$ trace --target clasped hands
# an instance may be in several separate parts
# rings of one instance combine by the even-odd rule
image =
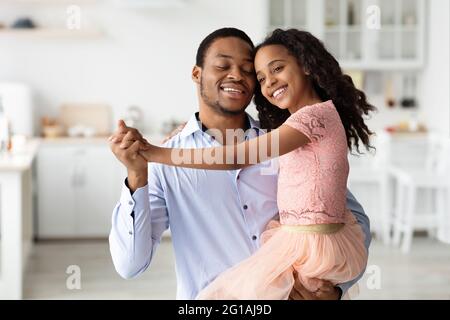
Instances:
[[[123,120],[119,120],[117,130],[107,139],[111,144],[111,149],[116,155],[121,154],[122,158],[126,158],[129,160],[136,160],[140,156],[146,159],[140,151],[146,151],[150,150],[153,146],[147,141],[137,129],[126,126]]]

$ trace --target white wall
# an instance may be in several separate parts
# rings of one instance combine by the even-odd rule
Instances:
[[[429,9],[427,37],[426,64],[422,80],[422,105],[425,107],[422,113],[426,118],[430,128],[450,135],[450,51],[450,2],[446,0],[429,0]]]
[[[128,105],[135,104],[143,108],[145,113],[145,121],[150,132],[157,132],[162,122],[174,115],[180,120],[187,119],[197,107],[195,87],[190,78],[191,69],[195,62],[195,53],[200,42],[207,34],[220,27],[231,26],[243,29],[256,43],[264,37],[266,11],[263,0],[230,0],[224,1],[188,0],[188,5],[182,8],[126,9],[115,7],[111,2],[81,4],[83,22],[101,28],[105,33],[104,37],[91,39],[18,37],[12,38],[0,37],[0,81],[23,81],[30,84],[36,92],[37,120],[43,115],[56,115],[60,104],[66,102],[106,102],[114,108],[115,118],[120,117]],[[28,13],[41,25],[65,25],[67,5],[15,5],[7,2],[0,5],[0,20],[9,24],[20,14]]]
[[[65,102],[106,102],[114,108],[115,118],[122,116],[127,106],[134,104],[144,108],[147,131],[158,132],[162,122],[174,116],[179,120],[186,120],[197,107],[195,87],[190,78],[191,69],[194,63],[196,50],[201,40],[211,31],[224,26],[232,26],[244,29],[257,44],[265,35],[267,11],[264,0],[187,0],[188,6],[181,8],[164,8],[131,10],[116,7],[112,4],[113,0],[85,1],[82,5],[83,23],[100,27],[105,33],[104,37],[91,39],[55,38],[11,38],[0,37],[0,81],[13,80],[28,82],[35,90],[38,110],[36,118],[45,115],[56,115],[59,106]],[[426,37],[426,62],[419,91],[420,116],[431,129],[449,132],[449,37],[449,0],[429,0]],[[9,24],[20,14],[29,13],[42,25],[65,26],[67,5],[13,5],[13,0],[0,4],[0,20]],[[409,119],[411,112],[403,110],[390,110],[380,107],[380,112],[369,121],[371,128],[381,128]],[[369,97],[371,102],[379,106],[385,102],[382,97]]]

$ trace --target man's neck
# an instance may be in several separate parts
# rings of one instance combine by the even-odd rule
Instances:
[[[230,115],[220,114],[213,110],[207,107],[201,107],[199,111],[199,119],[205,129],[211,129],[220,130],[222,137],[226,138],[226,130],[232,130],[241,129],[245,130],[249,129],[248,118],[246,113],[244,112],[238,115]],[[226,141],[217,141],[222,144],[226,144]]]

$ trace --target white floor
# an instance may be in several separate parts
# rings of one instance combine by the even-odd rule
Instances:
[[[175,299],[176,284],[171,243],[166,239],[159,248],[150,268],[137,279],[123,280],[115,271],[110,256],[107,241],[73,242],[41,242],[36,244],[28,267],[25,279],[25,299]],[[426,238],[415,238],[410,255],[402,255],[399,249],[386,247],[376,241],[372,244],[367,272],[360,282],[360,299],[450,299],[450,245]],[[80,266],[81,276],[81,289],[68,290],[66,280],[72,276],[65,272],[70,265]]]

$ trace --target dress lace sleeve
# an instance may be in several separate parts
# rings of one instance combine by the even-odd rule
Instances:
[[[326,134],[327,130],[327,121],[329,121],[329,111],[330,107],[325,103],[315,105],[307,106],[303,107],[293,114],[286,120],[284,124],[289,126],[299,131],[308,137],[311,142],[317,142],[323,139]]]

